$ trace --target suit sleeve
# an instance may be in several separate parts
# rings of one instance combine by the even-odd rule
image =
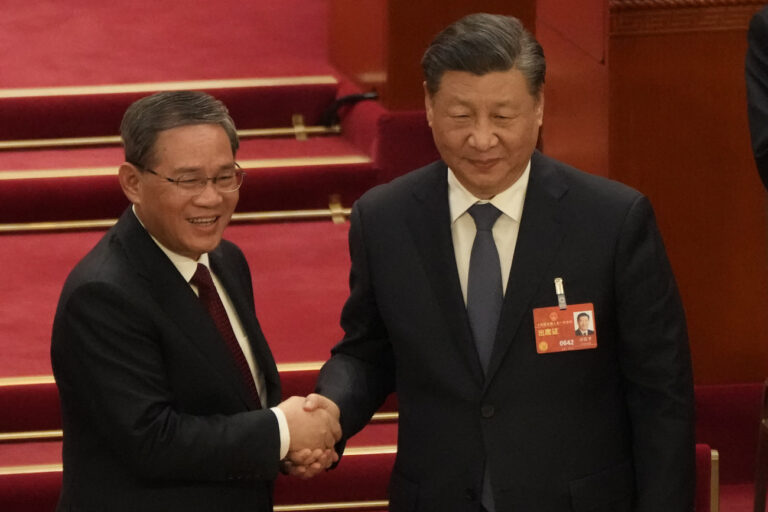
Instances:
[[[278,472],[280,442],[277,420],[270,410],[245,411],[232,414],[196,415],[180,412],[175,399],[162,346],[157,340],[162,335],[155,319],[163,313],[151,311],[151,301],[136,296],[113,284],[94,282],[77,287],[62,306],[63,313],[55,328],[55,337],[64,341],[54,345],[53,357],[60,391],[67,399],[63,406],[79,409],[76,421],[86,421],[97,430],[109,449],[128,464],[136,474],[144,478],[219,481],[237,479],[273,479]]]
[[[748,47],[745,65],[745,75],[747,90],[747,101],[752,147],[759,174],[766,188],[768,188],[768,8],[764,8],[753,17],[748,32]]]
[[[651,206],[646,198],[640,196],[630,208],[624,222],[618,244],[615,271],[617,317],[620,340],[619,356],[632,428],[637,494],[636,512],[668,511],[680,512],[693,510],[695,471],[694,412],[692,373],[685,317],[678,291],[655,220]]]
[[[344,438],[348,438],[363,428],[388,395],[394,390],[394,356],[387,332],[378,310],[366,246],[361,212],[358,202],[352,210],[349,240],[351,261],[350,282],[350,295],[342,311],[341,325],[345,333],[343,340],[332,349],[332,358],[322,367],[318,380],[317,391],[335,401],[340,408]]]

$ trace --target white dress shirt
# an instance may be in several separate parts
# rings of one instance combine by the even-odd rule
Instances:
[[[252,352],[249,341],[230,298],[226,290],[210,267],[208,254],[204,252],[197,261],[172,251],[165,246],[150,234],[150,236],[159,248],[163,251],[195,293],[199,296],[198,288],[190,282],[197,269],[198,262],[203,264],[208,268],[217,291],[222,302],[238,343],[248,364],[250,372],[253,378],[261,403],[262,408],[266,406],[266,383],[264,375],[260,370]],[[281,442],[280,453],[280,460],[286,456],[290,445],[290,435],[286,417],[282,410],[276,407],[270,409],[276,416],[278,423]],[[133,212],[141,224],[141,219],[136,215],[135,206]]]
[[[523,173],[513,185],[488,200],[483,200],[476,197],[461,184],[449,167],[448,172],[448,190],[451,221],[451,230],[456,261],[463,297],[466,305],[470,255],[476,232],[476,225],[467,210],[476,203],[491,203],[502,212],[492,229],[493,236],[500,259],[503,294],[506,291],[517,239],[530,172],[530,160]]]

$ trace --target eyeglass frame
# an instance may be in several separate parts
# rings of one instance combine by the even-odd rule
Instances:
[[[236,188],[229,190],[222,190],[217,187],[217,181],[223,176],[205,177],[205,184],[199,190],[191,190],[183,188],[179,183],[193,181],[199,184],[204,180],[202,178],[195,180],[184,180],[171,178],[159,173],[151,168],[135,164],[131,164],[142,171],[147,172],[164,180],[175,185],[179,191],[192,195],[197,195],[202,193],[208,185],[208,182],[212,182],[214,189],[220,193],[230,193],[239,190],[242,185],[247,174],[236,161],[234,163],[235,171],[233,176],[239,178],[239,182]],[[186,174],[195,174],[191,172],[182,174],[183,177]]]

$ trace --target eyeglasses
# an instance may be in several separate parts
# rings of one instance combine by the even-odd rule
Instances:
[[[196,195],[202,193],[210,180],[216,190],[221,193],[227,193],[236,191],[241,187],[246,173],[240,169],[239,164],[235,163],[233,168],[223,171],[218,176],[212,177],[207,177],[204,173],[196,172],[185,173],[175,178],[170,178],[159,173],[149,168],[136,166],[147,172],[165,180],[175,185],[179,191],[191,195]]]

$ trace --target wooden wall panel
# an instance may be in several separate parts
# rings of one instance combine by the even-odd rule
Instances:
[[[635,187],[651,197],[682,293],[687,313],[697,383],[724,383],[763,380],[768,374],[768,259],[765,193],[758,178],[750,152],[743,73],[746,29],[750,15],[760,7],[759,2],[673,0],[661,1],[611,1],[611,30],[609,44],[610,105],[610,176]]]
[[[447,25],[467,14],[475,12],[491,12],[518,16],[531,31],[535,29],[535,0],[456,0],[449,2],[433,0],[331,0],[329,57],[334,66],[365,89],[375,88],[379,92],[383,105],[391,110],[403,110],[424,109],[424,103],[420,60],[427,46],[434,36]]]
[[[328,46],[329,58],[336,68],[366,91],[380,88],[386,79],[387,59],[387,5],[381,0],[359,0],[351,1],[331,0],[329,4],[329,23]]]
[[[607,4],[604,0],[586,0],[582,2],[572,2],[565,0],[538,0],[537,7],[536,36],[544,50],[547,61],[547,72],[545,88],[545,109],[542,136],[542,149],[547,154],[593,174],[608,176],[608,153],[609,77],[605,59]]]

